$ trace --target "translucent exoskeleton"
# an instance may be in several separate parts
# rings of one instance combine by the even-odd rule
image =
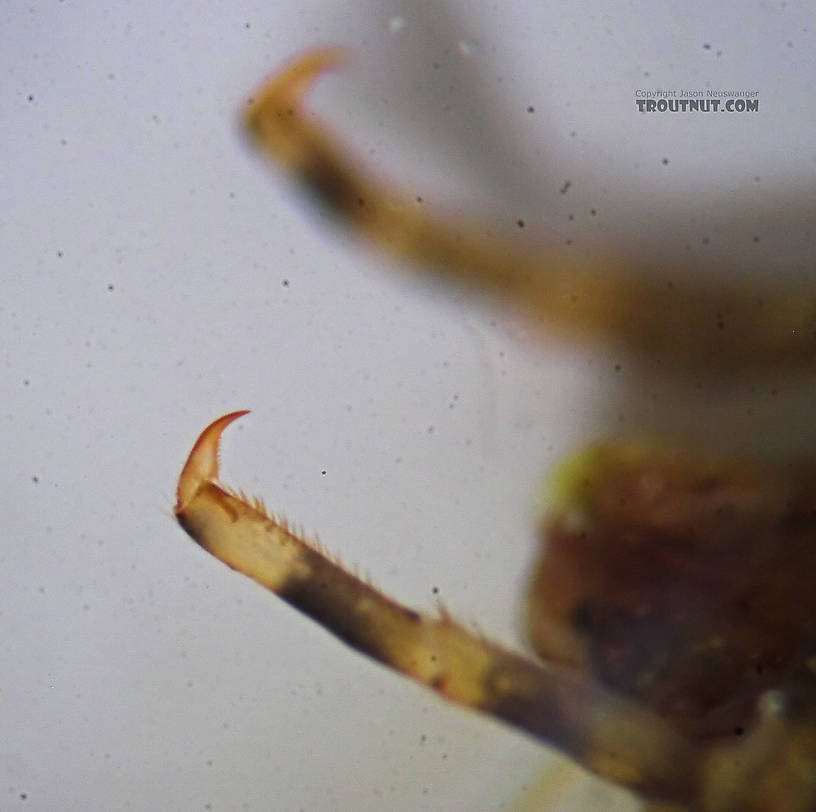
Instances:
[[[541,528],[543,543],[528,595],[527,625],[537,659],[506,650],[461,626],[445,613],[432,617],[404,607],[348,571],[263,506],[218,483],[218,445],[225,427],[246,412],[235,412],[216,419],[199,437],[180,476],[176,512],[180,524],[204,549],[265,586],[357,650],[422,683],[447,699],[495,716],[561,750],[584,767],[657,803],[710,812],[733,810],[801,812],[816,809],[816,566],[816,460],[783,463],[750,456],[735,458],[644,441],[595,445],[573,455],[555,472],[548,511]],[[627,274],[598,273],[560,255],[528,254],[481,238],[478,228],[433,217],[412,204],[411,198],[367,176],[302,109],[302,96],[312,81],[340,59],[337,51],[307,52],[278,73],[250,103],[246,121],[254,137],[347,225],[388,252],[514,302],[551,327],[626,341],[633,350],[679,367],[812,365],[816,354],[816,300],[779,289],[757,290],[718,283],[665,286],[634,267]]]

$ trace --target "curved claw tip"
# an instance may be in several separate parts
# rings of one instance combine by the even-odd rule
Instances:
[[[177,488],[177,500],[174,513],[179,514],[186,506],[194,496],[200,486],[205,482],[216,478],[218,473],[218,453],[220,438],[225,428],[233,421],[248,413],[250,410],[240,410],[223,415],[216,419],[205,428],[196,441],[181,472]]]
[[[349,52],[342,47],[328,47],[311,49],[289,61],[267,81],[250,100],[246,113],[246,121],[251,131],[257,132],[260,126],[260,120],[265,113],[272,112],[278,113],[285,108],[291,115],[291,110],[314,82],[323,73],[339,68],[349,61]]]

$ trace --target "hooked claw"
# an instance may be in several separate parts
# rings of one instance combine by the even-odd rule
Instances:
[[[203,483],[215,479],[218,474],[218,456],[220,437],[226,427],[235,420],[247,414],[250,410],[239,410],[224,415],[216,419],[204,429],[196,441],[181,472],[177,487],[177,499],[174,513],[179,514],[187,506]]]

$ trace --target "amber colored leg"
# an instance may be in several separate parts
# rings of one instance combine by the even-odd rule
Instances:
[[[740,367],[766,368],[786,362],[812,364],[816,359],[816,296],[776,286],[763,290],[744,280],[734,283],[699,279],[682,266],[658,274],[638,261],[609,251],[595,260],[581,260],[569,251],[551,245],[525,249],[513,241],[490,238],[483,222],[447,219],[427,212],[413,197],[389,183],[376,180],[339,146],[335,137],[302,107],[304,94],[321,74],[342,64],[344,55],[337,49],[309,51],[288,63],[250,100],[244,121],[255,141],[277,162],[285,167],[341,221],[383,251],[425,267],[444,278],[505,299],[531,313],[536,320],[571,334],[586,334],[622,340],[643,357],[668,369],[707,370]]]

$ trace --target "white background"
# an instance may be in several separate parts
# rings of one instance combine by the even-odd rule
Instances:
[[[451,610],[508,644],[521,645],[522,584],[535,551],[535,498],[542,475],[565,452],[591,437],[655,430],[690,434],[700,441],[790,449],[809,443],[808,386],[749,381],[730,388],[643,378],[612,349],[545,338],[520,317],[395,270],[331,224],[243,143],[236,121],[240,107],[265,73],[305,46],[338,42],[357,54],[350,71],[324,80],[310,101],[367,162],[448,211],[482,211],[547,242],[621,243],[654,258],[680,253],[693,264],[733,272],[812,274],[815,161],[813,9],[811,3],[685,4],[403,2],[87,3],[53,1],[0,6],[0,427],[2,534],[0,538],[0,808],[42,810],[477,810],[605,806],[578,790],[529,795],[549,759],[547,751],[510,730],[458,710],[348,651],[311,623],[198,549],[172,520],[175,478],[196,434],[215,416],[240,407],[254,410],[226,435],[223,479],[256,494],[410,605],[432,608],[435,588]],[[761,112],[751,115],[643,116],[635,112],[634,91],[655,88],[759,89]]]

